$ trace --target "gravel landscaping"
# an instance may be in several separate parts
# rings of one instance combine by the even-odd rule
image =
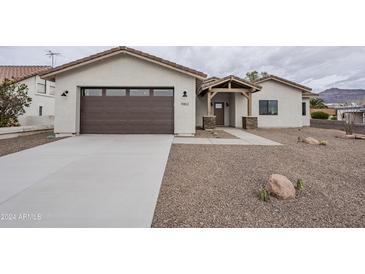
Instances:
[[[51,132],[47,132],[36,134],[30,135],[17,137],[15,138],[4,139],[0,139],[0,156],[2,156],[20,151],[51,142],[53,142],[62,139],[60,138],[48,138],[48,136],[53,133],[50,131]]]
[[[344,132],[328,129],[306,128],[301,130],[295,129],[263,129],[253,130],[249,132],[284,144],[280,146],[241,146],[219,145],[173,145],[171,150],[154,216],[153,227],[365,227],[365,140],[341,139],[336,137]],[[271,198],[269,202],[263,202],[258,199],[258,191],[265,184],[272,173],[279,173],[286,176],[293,182],[300,178],[304,181],[304,190],[298,193],[296,199],[284,201]],[[297,142],[298,136],[305,137],[310,136],[319,140],[328,140],[328,146],[313,145]]]
[[[223,130],[209,130],[197,129],[196,132],[197,133],[193,136],[189,136],[189,138],[213,138],[230,139],[239,139],[239,138]],[[185,137],[179,136],[180,139],[180,137],[184,138]]]

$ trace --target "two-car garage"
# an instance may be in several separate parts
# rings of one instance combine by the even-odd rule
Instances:
[[[111,88],[106,87],[104,88],[81,88],[80,118],[80,133],[85,134],[96,134],[100,133],[107,134],[170,134],[174,133],[174,88],[149,87],[137,88],[133,87]]]
[[[47,71],[42,75],[43,79],[56,82],[55,99],[55,112],[54,131],[57,136],[71,136],[81,134],[171,134],[189,136],[195,134],[196,120],[196,89],[207,75],[198,71],[128,47],[117,47],[60,66]]]

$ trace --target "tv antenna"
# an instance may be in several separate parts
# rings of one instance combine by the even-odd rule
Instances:
[[[56,62],[56,57],[62,54],[60,53],[54,52],[50,50],[48,50],[46,54],[46,55],[50,57],[52,62],[52,67],[54,67]]]

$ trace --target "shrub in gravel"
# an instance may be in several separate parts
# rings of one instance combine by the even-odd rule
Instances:
[[[313,112],[311,115],[312,118],[315,119],[323,119],[327,120],[329,118],[329,114],[328,114],[324,112],[319,111],[317,112]]]
[[[326,145],[329,143],[327,141],[323,140],[321,140],[319,144],[322,145]]]
[[[304,188],[304,181],[302,179],[298,179],[297,181],[296,188],[299,190],[303,190]]]
[[[259,192],[259,198],[260,200],[265,202],[269,201],[269,192],[264,188],[262,188]]]

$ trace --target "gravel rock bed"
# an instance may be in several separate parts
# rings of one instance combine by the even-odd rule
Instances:
[[[179,145],[172,146],[157,205],[152,226],[157,227],[365,227],[365,140],[345,140],[334,137],[342,132],[335,130],[311,128],[300,129],[265,129],[251,130],[250,132],[284,144],[280,146]],[[293,182],[300,178],[304,180],[305,189],[298,193],[295,200],[283,201],[272,198],[266,203],[258,200],[258,190],[265,185],[271,173],[279,173],[286,176]],[[328,146],[312,145],[296,142],[300,133],[302,137],[310,137],[328,141]]]
[[[56,141],[62,139],[60,138],[55,138],[51,139],[47,137],[53,132],[49,131],[51,132],[46,132],[32,135],[22,136],[14,138],[4,139],[0,139],[0,156],[2,156],[20,151],[44,144]]]
[[[239,138],[223,130],[207,130],[197,129],[196,132],[195,136],[192,137],[195,138],[213,138],[230,139],[239,139]]]

